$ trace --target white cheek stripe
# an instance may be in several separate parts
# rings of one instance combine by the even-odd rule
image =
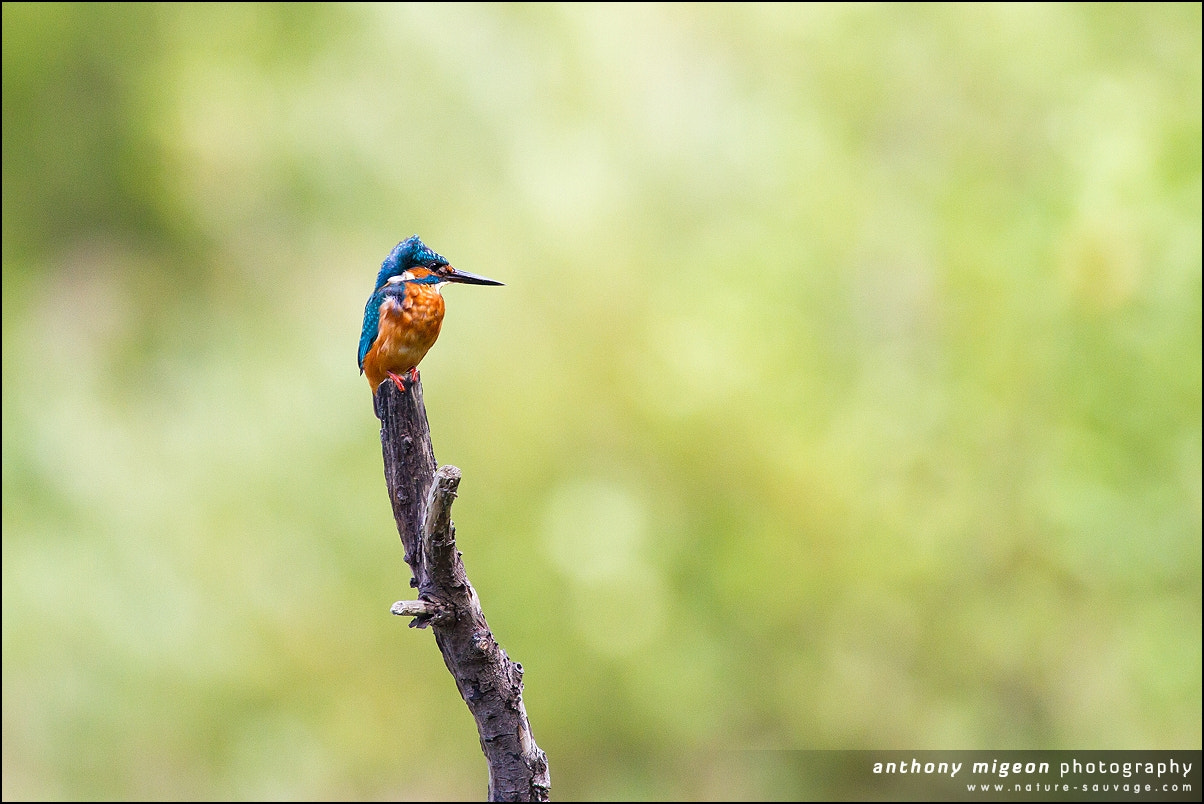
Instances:
[[[390,277],[385,284],[389,285],[396,285],[411,281],[415,278],[409,270],[401,274]],[[442,287],[448,283],[446,280],[435,283],[432,285],[437,292],[441,293]]]

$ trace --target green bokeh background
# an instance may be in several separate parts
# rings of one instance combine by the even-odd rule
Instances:
[[[1201,9],[1198,4],[1094,6],[389,6],[39,5],[3,4],[3,798],[477,798],[486,780],[474,726],[430,638],[387,612],[411,591],[385,493],[369,390],[353,362],[364,302],[382,257],[413,232],[462,268],[505,281],[505,288],[450,287],[444,333],[421,367],[437,457],[465,472],[455,512],[461,548],[498,640],[526,669],[526,705],[559,798],[793,797],[831,790],[789,771],[790,748],[1201,748]]]

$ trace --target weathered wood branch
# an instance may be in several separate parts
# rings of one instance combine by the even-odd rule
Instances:
[[[522,698],[522,666],[510,660],[491,633],[456,546],[451,510],[461,476],[459,468],[444,465],[437,473],[420,380],[408,384],[403,394],[390,382],[383,383],[376,398],[376,412],[382,423],[381,436],[386,482],[407,561],[412,571],[411,586],[418,588],[418,600],[394,603],[392,613],[412,617],[411,627],[431,627],[446,664],[477,725],[481,745],[489,766],[489,801],[549,801],[550,777],[546,756],[534,741]]]

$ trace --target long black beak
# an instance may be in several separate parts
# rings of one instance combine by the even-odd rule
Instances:
[[[444,268],[442,272],[443,278],[449,282],[493,286],[502,286],[504,283],[484,277],[455,269],[449,265]]]

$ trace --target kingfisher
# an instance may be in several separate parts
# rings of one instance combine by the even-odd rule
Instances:
[[[389,378],[401,392],[406,391],[402,376],[407,374],[412,382],[418,379],[417,366],[435,342],[440,332],[445,306],[440,290],[444,284],[453,283],[499,286],[503,283],[456,269],[443,257],[425,245],[416,234],[397,245],[383,262],[375,284],[375,290],[366,304],[358,353],[360,372],[366,375],[375,396],[381,384]]]

